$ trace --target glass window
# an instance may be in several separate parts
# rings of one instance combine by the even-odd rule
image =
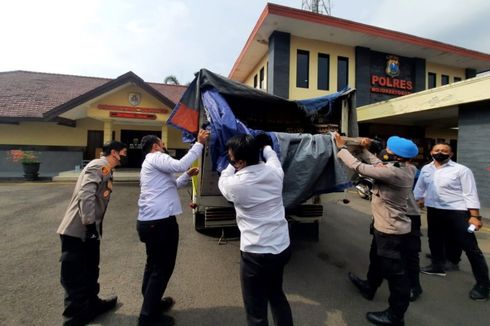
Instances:
[[[428,75],[428,87],[429,89],[437,87],[436,86],[436,74],[431,72],[429,72]]]
[[[254,77],[254,88],[257,88],[258,84],[258,77],[257,73]]]
[[[318,84],[317,86],[319,90],[328,90],[329,88],[329,55],[320,53],[318,55]]]
[[[260,70],[259,75],[259,87],[260,89],[264,89],[265,88],[264,85],[264,68],[263,66]]]
[[[308,88],[309,86],[309,52],[307,51],[301,50],[297,50],[297,71],[296,86],[302,88]]]
[[[445,85],[449,84],[449,76],[447,75],[441,75],[441,85]]]
[[[454,77],[453,80],[454,82],[458,82],[462,80],[462,78],[458,77]]]
[[[346,57],[338,57],[338,61],[337,84],[337,91],[339,91],[346,87],[348,84],[348,66],[349,64],[348,60],[350,60]]]

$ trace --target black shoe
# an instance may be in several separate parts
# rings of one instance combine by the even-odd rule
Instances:
[[[431,264],[432,265],[429,265],[420,269],[420,272],[424,274],[431,275],[435,275],[444,277],[446,275],[445,271],[441,268],[435,267]]]
[[[413,302],[417,300],[422,293],[423,291],[420,285],[416,287],[410,289],[410,301]]]
[[[452,271],[459,271],[460,269],[458,264],[453,263],[449,261],[446,261],[444,265],[444,270],[449,272]]]
[[[151,318],[145,315],[140,315],[138,319],[138,326],[171,326],[175,325],[175,321],[173,317],[166,315],[162,315],[157,318],[158,319]]]
[[[368,300],[372,300],[373,299],[375,294],[375,290],[373,290],[367,281],[361,279],[352,273],[348,272],[348,276],[350,280],[357,288],[360,292],[363,297]]]
[[[115,308],[117,303],[117,296],[111,296],[110,298],[104,299],[97,298],[97,299],[94,305],[94,310],[97,316],[111,310]]]
[[[404,322],[403,318],[397,318],[388,308],[387,310],[379,312],[368,312],[366,315],[367,320],[372,323],[376,325],[388,325],[403,326]]]
[[[489,287],[487,286],[483,286],[479,284],[476,284],[470,292],[469,295],[472,300],[479,301],[484,301],[488,300],[489,296]]]
[[[175,304],[175,300],[171,297],[165,297],[161,300],[160,305],[160,310],[162,313],[165,312],[169,311],[174,305]]]

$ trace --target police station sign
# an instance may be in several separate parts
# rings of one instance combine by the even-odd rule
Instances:
[[[414,83],[412,79],[412,63],[410,59],[388,54],[376,52],[371,52],[371,64],[370,87],[370,91],[375,98],[377,94],[393,95],[398,96],[410,94],[414,91]],[[385,98],[378,98],[379,101]]]

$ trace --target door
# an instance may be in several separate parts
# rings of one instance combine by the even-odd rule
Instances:
[[[121,141],[128,145],[128,164],[123,167],[132,168],[141,168],[141,165],[144,159],[143,154],[141,147],[141,140],[144,136],[149,135],[154,135],[160,138],[161,136],[161,131],[152,131],[130,130],[121,130]]]
[[[91,160],[96,158],[96,152],[99,153],[98,149],[102,150],[103,144],[103,131],[95,130],[88,130],[87,135],[87,145],[84,154],[84,160]]]

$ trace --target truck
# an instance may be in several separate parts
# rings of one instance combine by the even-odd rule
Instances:
[[[211,129],[210,142],[197,163],[200,173],[192,179],[192,206],[194,227],[198,231],[206,229],[236,227],[236,217],[233,205],[222,196],[218,188],[219,166],[228,163],[220,161],[218,156],[223,153],[226,138],[234,133],[263,131],[273,135],[276,139],[287,140],[287,149],[282,151],[280,157],[285,173],[285,181],[296,177],[298,170],[308,165],[314,169],[316,164],[313,160],[326,153],[316,153],[311,157],[307,156],[300,162],[290,162],[297,160],[299,154],[304,148],[304,139],[309,144],[332,143],[330,132],[337,131],[348,136],[358,136],[355,106],[355,89],[346,89],[334,94],[306,100],[291,101],[228,79],[202,68],[197,74],[172,112],[167,123],[184,131],[184,141],[191,141],[200,127]],[[285,200],[291,191],[298,191],[296,184],[301,182],[301,178],[296,178],[290,186],[284,186],[283,194],[286,210],[286,217],[290,223],[297,224],[309,223],[313,236],[318,237],[319,220],[325,215],[319,194],[327,192],[340,191],[350,185],[347,179],[339,180],[334,188],[326,189],[323,180],[317,188],[295,194],[295,199]],[[334,151],[329,149],[332,161],[336,161]],[[296,171],[290,166],[296,163]]]

